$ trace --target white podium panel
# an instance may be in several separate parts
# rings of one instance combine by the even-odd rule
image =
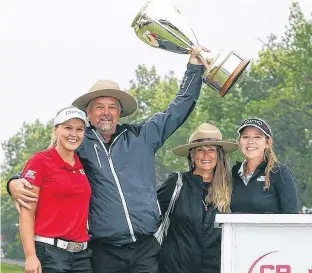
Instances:
[[[221,273],[312,273],[312,215],[261,215],[257,214],[251,215],[235,214],[223,215],[221,214],[216,216],[216,225],[220,225],[222,229],[222,246],[221,269]]]

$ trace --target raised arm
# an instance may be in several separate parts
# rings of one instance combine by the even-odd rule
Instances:
[[[196,51],[193,49],[183,80],[177,95],[165,111],[156,114],[145,122],[142,128],[141,133],[143,134],[145,141],[149,146],[153,147],[155,151],[160,148],[168,137],[172,134],[181,126],[191,113],[194,108],[199,96],[202,83],[202,75],[204,71],[204,67],[201,63],[201,61],[197,59]]]

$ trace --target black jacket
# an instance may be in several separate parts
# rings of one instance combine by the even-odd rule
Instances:
[[[290,170],[286,165],[279,163],[274,166],[270,175],[270,190],[264,189],[265,169],[267,165],[265,159],[256,169],[246,186],[238,173],[242,163],[238,162],[232,167],[232,178],[233,188],[231,206],[232,213],[298,213],[298,206],[296,189],[293,177]]]
[[[218,212],[216,208],[212,206],[209,207],[207,212],[204,212],[204,207],[202,202],[203,198],[203,181],[201,176],[193,175],[191,171],[182,174],[183,184],[179,197],[175,205],[174,210],[170,218],[170,224],[168,232],[163,244],[159,260],[159,265],[160,273],[220,273],[221,241],[221,229],[214,227],[215,216]],[[167,209],[177,181],[177,174],[171,174],[158,191],[158,197],[163,215]]]

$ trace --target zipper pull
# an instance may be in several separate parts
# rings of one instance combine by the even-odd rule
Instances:
[[[202,200],[204,207],[206,213],[208,210],[208,204],[205,204],[207,203],[203,200]]]
[[[109,152],[107,155],[109,160],[111,160],[111,154]]]

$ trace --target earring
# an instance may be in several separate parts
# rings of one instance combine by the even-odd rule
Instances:
[[[195,169],[195,164],[193,160],[191,165],[192,169]]]

